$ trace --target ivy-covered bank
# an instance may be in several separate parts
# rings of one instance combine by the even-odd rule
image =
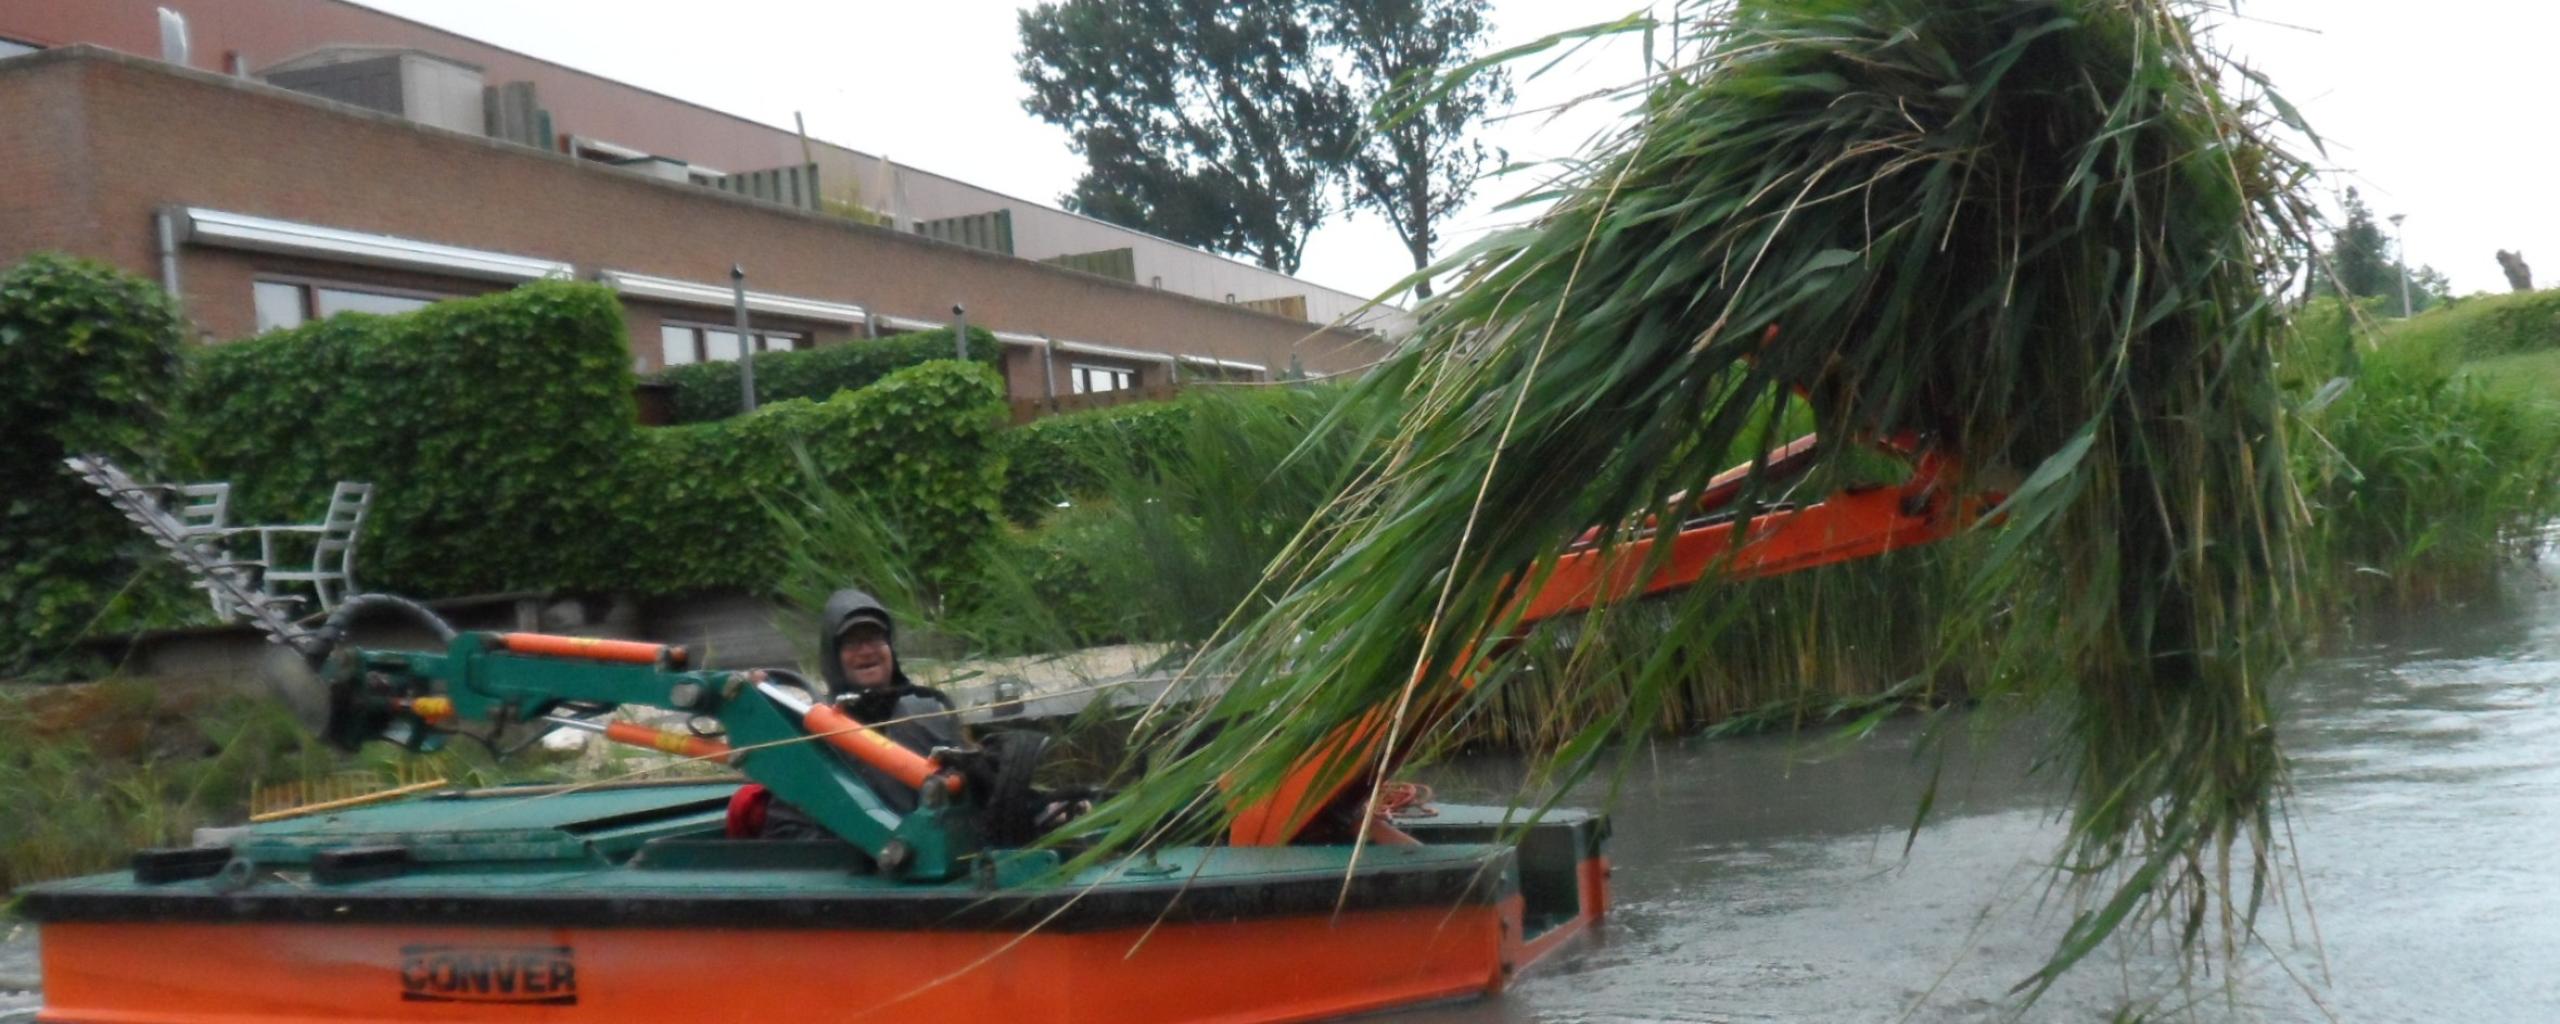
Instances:
[[[799,351],[757,353],[752,358],[759,406],[796,398],[824,400],[840,392],[864,388],[903,368],[930,361],[958,359],[958,350],[950,327],[861,342]],[[651,379],[672,387],[675,422],[688,424],[737,416],[741,403],[740,364],[734,360],[674,366],[656,373]],[[969,329],[968,360],[994,368],[1001,363],[1001,343],[984,328]]]
[[[591,285],[549,282],[391,317],[344,317],[202,352],[188,381],[180,417],[196,465],[209,476],[234,481],[236,506],[253,518],[313,515],[335,479],[370,479],[379,490],[361,566],[366,586],[426,596],[566,587],[666,593],[708,586],[757,586],[775,571],[774,532],[761,504],[814,472],[829,485],[865,494],[921,537],[919,551],[929,560],[963,548],[993,523],[1002,470],[991,450],[1003,416],[1000,381],[986,365],[945,360],[895,369],[866,387],[765,405],[750,415],[656,430],[635,425],[625,326],[612,293]]]
[[[64,454],[101,451],[154,480],[230,480],[234,523],[311,521],[339,479],[378,486],[358,565],[364,587],[430,597],[552,588],[666,594],[707,587],[770,588],[782,559],[769,504],[812,478],[879,507],[922,569],[940,576],[996,528],[1004,484],[1005,410],[990,337],[982,359],[954,360],[948,331],[759,359],[776,383],[756,413],[661,429],[636,425],[626,329],[616,297],[598,286],[551,281],[390,317],[352,314],[224,345],[184,347],[181,316],[153,284],[94,263],[41,255],[0,276],[0,421],[12,443],[0,449],[0,675],[77,676],[96,669],[61,659],[78,639],[203,620],[203,601],[111,508],[60,467]],[[678,389],[718,393],[720,372],[696,369]]]
[[[186,592],[167,585],[127,585],[158,563],[153,550],[61,464],[65,455],[97,451],[150,473],[165,466],[163,410],[179,382],[181,318],[163,293],[148,283],[96,263],[41,253],[0,274],[0,503],[0,679],[15,673],[37,652],[54,651],[84,632],[119,629],[176,615]]]

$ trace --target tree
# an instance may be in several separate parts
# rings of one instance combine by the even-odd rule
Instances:
[[[2399,281],[2397,268],[2389,258],[2386,240],[2357,191],[2350,187],[2342,198],[2346,222],[2332,235],[2332,244],[2327,256],[2328,290],[2359,298],[2390,294],[2396,296]]]
[[[2531,269],[2520,252],[2512,252],[2501,249],[2495,253],[2496,259],[2513,292],[2529,292],[2533,290]]]
[[[1489,31],[1482,0],[1334,0],[1323,37],[1344,55],[1353,95],[1371,98],[1369,123],[1350,162],[1350,200],[1353,207],[1372,209],[1386,219],[1402,239],[1417,271],[1429,266],[1441,223],[1470,199],[1480,177],[1502,158],[1469,135],[1489,108],[1512,100],[1508,74],[1495,67],[1450,83],[1445,77],[1475,58]],[[1427,278],[1415,286],[1419,298],[1432,295]]]
[[[1054,0],[1020,14],[1020,74],[1032,90],[1025,109],[1068,130],[1088,169],[1065,201],[1068,208],[1204,248],[1248,255],[1267,268],[1292,273],[1299,267],[1306,236],[1329,215],[1331,186],[1348,160],[1357,108],[1319,57],[1317,33],[1295,4],[1279,0]]]

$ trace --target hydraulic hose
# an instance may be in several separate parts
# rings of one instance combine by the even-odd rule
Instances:
[[[398,611],[435,634],[440,643],[451,644],[458,632],[433,611],[413,600],[389,594],[366,593],[351,596],[337,606],[311,636],[311,643],[303,648],[303,653],[316,661],[326,657],[344,637],[356,614],[368,608],[386,608]]]

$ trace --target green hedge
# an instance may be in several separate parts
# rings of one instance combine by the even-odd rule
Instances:
[[[953,360],[956,351],[951,328],[944,328],[800,351],[760,353],[753,357],[759,406],[796,398],[825,400],[841,391],[860,389],[903,368],[930,361]],[[681,424],[735,417],[740,410],[739,363],[728,361],[679,366],[660,371],[652,379],[674,386],[675,421]],[[971,328],[970,359],[992,366],[1001,364],[1001,344],[985,329]]]
[[[309,326],[200,350],[189,375],[181,412],[187,444],[210,477],[232,480],[237,522],[312,521],[338,480],[370,481],[378,488],[357,564],[364,587],[427,596],[533,589],[600,575],[621,556],[601,541],[610,534],[605,493],[635,432],[628,337],[615,295],[595,285],[540,281],[503,294],[445,302],[399,316],[342,315]]]
[[[822,402],[785,399],[744,417],[666,428],[635,426],[625,327],[613,294],[589,284],[538,283],[503,294],[445,303],[394,317],[349,316],[212,349],[198,356],[184,402],[190,446],[213,475],[235,481],[235,505],[246,521],[297,521],[316,515],[336,479],[372,481],[378,495],[358,563],[363,585],[423,597],[550,588],[610,589],[659,594],[708,587],[770,588],[782,559],[765,503],[804,481],[801,452],[830,484],[877,497],[926,563],[957,557],[993,525],[1003,465],[991,450],[1003,417],[1000,380],[991,368],[950,360],[913,366]]]
[[[2425,312],[2405,320],[2386,320],[2382,332],[2383,344],[2426,348],[2447,359],[2470,360],[2560,348],[2560,290],[2469,297]]]
[[[176,384],[183,323],[176,309],[153,284],[102,265],[56,254],[38,254],[0,274],[0,503],[0,675],[13,674],[81,635],[184,614],[186,595],[167,574],[147,573],[142,586],[130,586],[140,569],[159,566],[157,553],[110,506],[60,464],[68,454],[99,453],[115,458],[142,476],[156,475],[163,465],[160,437],[165,403]]]
[[[1186,405],[1179,400],[1121,405],[1039,419],[1006,432],[1002,444],[1008,469],[1001,506],[1008,517],[1027,526],[1060,502],[1097,493],[1112,472],[1140,469],[1180,442],[1190,417]]]
[[[807,484],[811,470],[832,488],[872,499],[928,574],[939,573],[966,557],[995,526],[1004,468],[994,449],[1005,414],[1001,379],[991,368],[945,359],[899,370],[868,387],[838,394],[822,403],[798,398],[764,406],[749,416],[640,432],[614,500],[614,520],[639,526],[625,563],[589,585],[645,592],[668,592],[707,587],[770,588],[780,576],[784,556],[766,502],[778,503]]]

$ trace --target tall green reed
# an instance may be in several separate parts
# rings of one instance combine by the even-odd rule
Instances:
[[[2181,5],[2138,0],[1746,2],[1706,10],[1707,55],[1647,85],[1624,131],[1532,199],[1553,203],[1533,224],[1483,240],[1446,265],[1463,286],[1424,307],[1412,346],[1358,386],[1398,414],[1381,451],[1274,567],[1270,610],[1236,622],[1193,668],[1234,685],[1162,725],[1158,746],[1186,750],[1096,816],[1111,849],[1162,837],[1159,825],[1219,786],[1239,799],[1270,793],[1330,733],[1377,714],[1406,742],[1438,698],[1420,691],[1466,674],[1498,689],[1524,654],[1484,646],[1571,538],[1595,527],[1613,552],[1743,442],[1774,443],[1762,411],[1801,384],[1826,436],[1920,432],[2011,486],[2002,528],[1944,620],[1951,650],[1991,651],[1977,689],[2067,721],[2073,836],[2061,862],[2093,898],[2030,988],[2038,990],[2123,922],[2173,920],[2183,942],[2245,936],[2263,879],[2278,770],[2266,689],[2298,615],[2295,529],[2301,510],[2287,467],[2271,349],[2283,322],[2267,291],[2303,238],[2302,165],[2269,140],[2283,104],[2227,90],[2224,66],[2196,42]],[[1664,645],[1634,653],[1625,710],[1562,739],[1559,780],[1596,767],[1609,741],[1656,719],[1688,660]],[[1710,590],[1679,641],[1681,651],[1739,619],[1741,590]],[[1591,659],[1617,608],[1590,615],[1578,653]],[[2010,599],[2031,578],[2040,600]]]

